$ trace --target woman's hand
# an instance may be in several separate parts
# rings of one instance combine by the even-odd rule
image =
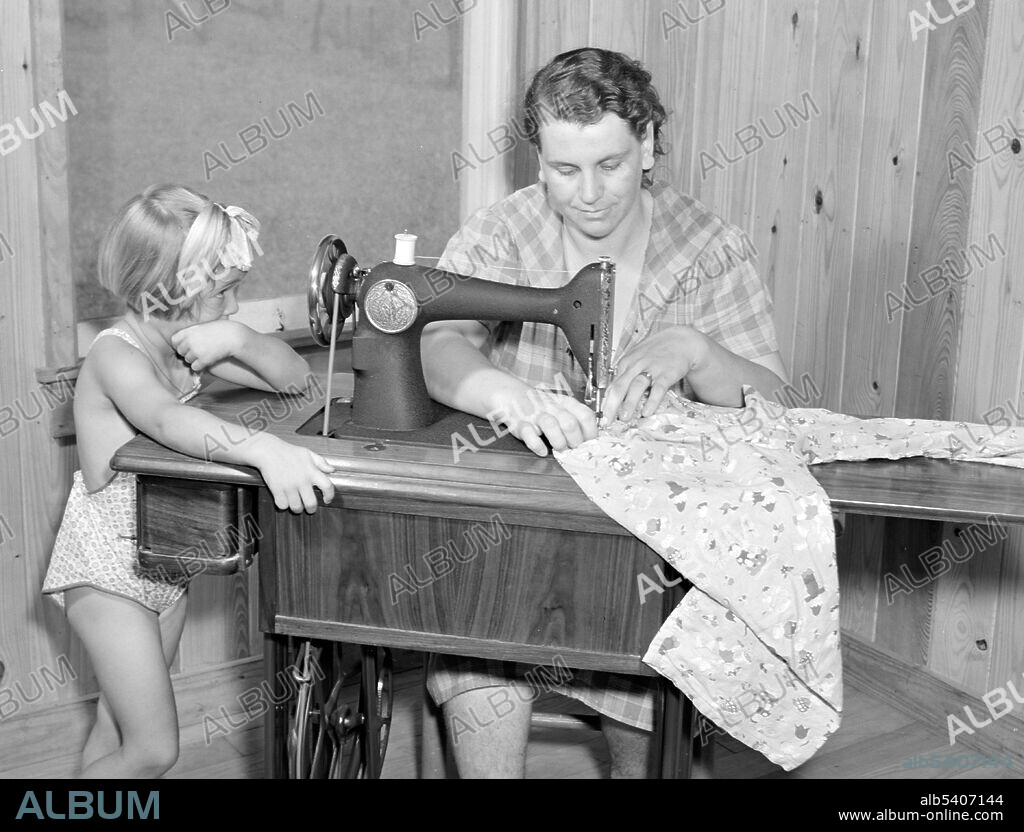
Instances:
[[[603,417],[608,423],[617,418],[630,419],[642,404],[642,417],[650,416],[658,410],[668,390],[700,366],[706,357],[708,348],[705,336],[691,326],[680,326],[666,329],[648,337],[628,352],[617,364],[614,381],[609,385],[603,405]]]
[[[173,334],[171,338],[171,345],[194,372],[200,372],[222,361],[242,353],[245,341],[253,331],[242,324],[227,320],[217,320],[188,327]]]
[[[330,503],[334,496],[334,488],[327,474],[334,470],[333,466],[318,454],[304,448],[290,444],[265,434],[266,439],[259,451],[257,465],[273,497],[278,509],[291,511],[298,514],[304,511],[311,514],[317,510],[318,500],[313,488],[320,488],[325,503]]]
[[[538,456],[547,456],[545,437],[553,449],[558,451],[576,447],[597,435],[597,415],[588,407],[569,396],[556,394],[521,385],[521,389],[513,395],[507,397],[502,405],[486,415],[492,423],[504,423],[511,433],[521,440]]]

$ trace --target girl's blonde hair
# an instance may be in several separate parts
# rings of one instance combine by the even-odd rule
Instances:
[[[227,208],[184,186],[163,185],[150,187],[124,205],[101,241],[98,264],[98,276],[101,284],[124,301],[133,311],[173,320],[187,316],[208,292],[208,283],[226,276],[232,266],[247,271],[252,261],[259,225],[255,219],[239,209]]]

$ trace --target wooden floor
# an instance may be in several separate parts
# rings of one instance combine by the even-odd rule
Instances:
[[[980,768],[970,771],[953,768],[903,769],[903,760],[917,755],[946,757],[950,751],[945,725],[926,725],[846,684],[842,727],[813,759],[793,772],[785,773],[757,753],[728,737],[716,736],[715,778],[821,778],[1024,779],[1024,758],[1013,760],[1013,767]],[[225,701],[224,684],[211,685],[208,680],[177,692],[181,734],[181,756],[168,777],[218,779],[263,777],[263,718],[247,722],[234,713],[237,728],[223,734],[206,716],[214,714],[222,726],[226,721],[211,702],[211,688],[215,688],[218,701]],[[0,778],[73,777],[93,706],[83,703],[76,711],[46,716],[48,723],[11,720],[0,728]],[[531,736],[528,761],[528,778],[549,779],[607,777],[608,768],[607,750],[599,731],[535,728]],[[414,778],[417,774],[416,750],[421,729],[422,670],[415,668],[396,672],[394,722],[384,770],[385,779]],[[258,684],[263,675],[260,661],[241,664],[233,678],[239,690]],[[960,754],[976,753],[958,743],[954,750]]]

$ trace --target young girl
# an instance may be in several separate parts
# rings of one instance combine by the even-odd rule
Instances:
[[[185,619],[187,581],[158,580],[139,574],[135,548],[135,476],[111,471],[109,463],[116,450],[140,431],[166,446],[191,455],[258,467],[279,509],[316,511],[315,486],[329,503],[334,491],[327,474],[334,469],[320,456],[265,433],[252,434],[185,403],[199,393],[201,371],[260,390],[276,391],[308,385],[308,363],[281,341],[227,319],[237,311],[236,289],[252,264],[259,223],[242,209],[224,207],[182,186],[152,187],[127,203],[105,235],[99,257],[100,282],[127,303],[127,314],[95,339],[77,379],[74,412],[80,461],[43,589],[66,608],[68,619],[88,652],[101,689],[96,721],[84,747],[82,777],[158,777],[174,766],[178,753],[177,713],[168,669],[176,652]],[[219,436],[224,429],[233,447],[209,454],[207,436]]]

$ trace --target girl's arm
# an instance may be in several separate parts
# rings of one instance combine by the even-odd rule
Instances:
[[[283,341],[271,335],[259,333],[238,322],[221,320],[192,326],[175,333],[171,340],[172,346],[196,372],[205,370],[220,378],[244,386],[271,392],[303,392],[309,383],[310,371],[308,363]]]
[[[334,469],[323,457],[307,449],[292,445],[268,433],[255,431],[228,422],[197,408],[181,404],[160,381],[151,362],[136,349],[113,339],[104,339],[110,343],[101,343],[95,348],[96,374],[102,391],[136,429],[169,448],[208,461],[219,461],[251,466],[259,469],[279,509],[314,512],[318,503],[313,487],[319,488],[327,504],[333,499],[334,488],[327,474]]]

